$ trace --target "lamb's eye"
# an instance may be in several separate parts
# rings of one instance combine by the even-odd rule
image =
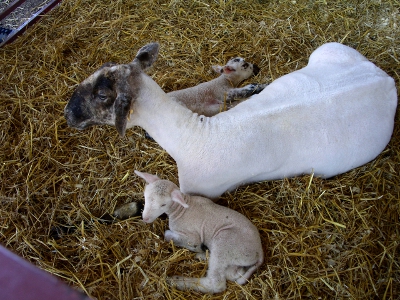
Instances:
[[[239,62],[240,60],[240,58],[235,58],[234,57],[233,62]]]
[[[166,205],[166,204],[162,204],[161,207],[167,206]]]

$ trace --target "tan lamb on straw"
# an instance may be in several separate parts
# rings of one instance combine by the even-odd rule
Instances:
[[[206,248],[210,252],[207,276],[202,278],[175,276],[167,279],[169,283],[179,289],[184,290],[189,289],[206,293],[218,293],[226,290],[226,280],[234,281],[242,285],[246,283],[250,277],[263,262],[263,251],[258,230],[245,216],[233,210],[216,204],[209,199],[198,196],[191,196],[183,194],[175,184],[167,180],[162,180],[155,175],[134,171],[137,175],[143,178],[147,183],[144,193],[145,204],[142,216],[144,222],[150,223],[165,212],[169,218],[169,230],[165,230],[165,241],[173,241],[175,245],[186,248],[197,253],[196,257],[200,259],[206,259]]]

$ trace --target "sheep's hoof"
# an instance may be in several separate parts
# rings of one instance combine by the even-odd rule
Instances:
[[[206,261],[207,259],[207,257],[206,252],[202,252],[198,253],[195,255],[196,259],[200,260],[201,261]]]
[[[113,212],[113,215],[117,218],[122,220],[127,219],[131,217],[138,216],[140,215],[143,208],[143,204],[139,202],[130,202],[132,203],[128,203],[121,206]]]

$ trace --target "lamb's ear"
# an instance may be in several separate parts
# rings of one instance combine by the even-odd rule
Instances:
[[[138,64],[141,66],[142,70],[144,70],[150,67],[156,60],[158,55],[159,49],[159,44],[157,43],[150,43],[140,48],[133,62]]]
[[[176,189],[171,192],[171,196],[172,200],[178,203],[184,207],[184,208],[188,208],[189,207],[187,203],[185,202],[183,194],[177,189]]]
[[[149,184],[161,179],[156,175],[154,175],[147,173],[142,172],[135,170],[134,173],[145,180],[148,184]]]
[[[213,65],[212,68],[216,73],[221,74],[223,71],[223,67],[218,65]]]
[[[121,137],[124,137],[126,129],[127,121],[130,111],[132,99],[132,97],[125,93],[119,93],[116,98],[115,103],[115,125],[116,129]]]

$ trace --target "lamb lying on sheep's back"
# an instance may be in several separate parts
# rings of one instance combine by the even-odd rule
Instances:
[[[206,277],[200,278],[174,276],[168,279],[170,284],[182,290],[190,289],[206,293],[217,293],[226,290],[226,280],[234,281],[240,284],[245,284],[250,277],[263,262],[263,251],[258,230],[245,216],[231,209],[218,205],[206,198],[182,194],[178,187],[170,181],[162,180],[155,175],[134,171],[137,175],[145,179],[148,184],[145,189],[145,204],[143,212],[143,222],[150,223],[165,212],[169,218],[169,230],[165,231],[165,241],[173,241],[175,245],[186,248],[197,253],[197,258],[206,259],[205,249],[209,249],[210,253],[209,260],[209,265]]]
[[[180,189],[187,194],[196,194],[214,198],[243,184],[265,180],[279,179],[314,172],[315,176],[330,177],[342,173],[371,161],[383,150],[390,140],[392,134],[397,103],[397,94],[394,80],[354,49],[337,43],[330,43],[323,45],[313,52],[306,67],[276,79],[261,92],[231,109],[211,117],[200,116],[172,100],[143,70],[151,66],[157,58],[159,46],[156,42],[141,48],[132,63],[102,67],[78,86],[65,109],[65,116],[69,126],[80,129],[95,125],[106,124],[115,126],[120,135],[124,136],[127,128],[141,126],[170,154],[177,164]]]
[[[168,96],[189,108],[193,112],[210,117],[222,111],[226,108],[230,108],[240,102],[238,100],[242,100],[260,92],[268,85],[266,84],[249,84],[240,88],[237,87],[241,82],[253,75],[257,75],[259,71],[259,67],[257,65],[247,62],[242,57],[236,57],[228,61],[225,66],[221,66],[217,65],[213,66],[213,70],[221,76],[207,82],[201,83],[195,86],[167,93]],[[236,100],[237,102],[231,103]]]

